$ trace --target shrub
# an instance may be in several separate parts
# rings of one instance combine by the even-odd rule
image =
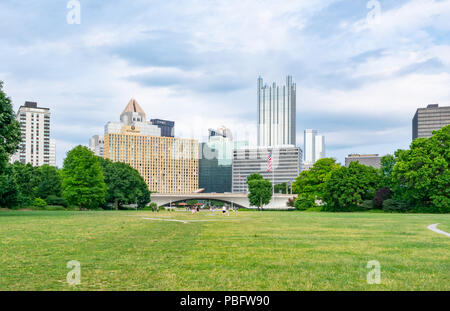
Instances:
[[[41,208],[45,208],[47,206],[47,202],[43,199],[39,198],[35,198],[34,201],[33,205],[36,207]]]
[[[315,206],[313,201],[310,200],[305,198],[298,198],[295,200],[294,207],[298,210],[303,211],[313,207]]]
[[[383,202],[388,199],[391,199],[392,197],[392,190],[386,187],[383,187],[376,191],[373,201],[373,205],[377,208],[381,209],[383,206]]]
[[[396,200],[394,199],[388,199],[383,202],[383,210],[386,212],[405,212],[408,210],[408,206],[405,202]]]
[[[364,210],[370,210],[374,208],[374,205],[372,200],[367,200],[363,201],[360,205],[360,207]]]
[[[48,205],[55,205],[60,206],[67,207],[67,202],[64,198],[53,195],[51,195],[47,197],[45,201],[46,201]]]

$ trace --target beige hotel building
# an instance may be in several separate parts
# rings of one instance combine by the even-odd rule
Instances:
[[[110,122],[105,125],[104,146],[104,157],[112,161],[127,163],[139,172],[152,192],[165,194],[178,193],[192,193],[198,189],[198,141],[191,139],[186,139],[171,137],[162,137],[159,128],[149,122],[145,121],[146,115],[135,99],[131,99],[120,117],[121,122]]]

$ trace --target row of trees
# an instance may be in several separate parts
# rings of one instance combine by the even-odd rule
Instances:
[[[6,163],[3,172],[0,176],[0,206],[12,208],[17,207],[55,205],[65,206],[72,205],[83,209],[106,208],[111,204],[116,210],[127,204],[136,204],[138,208],[145,207],[150,201],[150,193],[145,182],[138,172],[127,164],[103,159],[94,155],[87,147],[78,146],[68,152],[62,169],[58,169],[52,166],[46,165],[34,167],[30,164],[23,164],[17,161],[13,165]]]
[[[293,185],[293,190],[298,196],[295,202],[295,207],[301,211],[319,205],[326,211],[352,211],[370,209],[383,209],[387,211],[408,211],[446,213],[450,213],[450,125],[434,132],[433,137],[415,139],[408,150],[397,150],[394,155],[384,156],[381,161],[381,168],[377,169],[362,165],[357,162],[350,163],[349,167],[340,166],[334,159],[328,158],[318,160],[310,170],[301,172]]]

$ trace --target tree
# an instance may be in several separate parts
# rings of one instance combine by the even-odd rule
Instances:
[[[15,181],[12,169],[10,164],[6,163],[6,165],[3,169],[3,173],[0,176],[0,207],[12,208],[18,205],[20,202],[19,190]]]
[[[286,182],[282,182],[284,183],[274,185],[274,189],[275,193],[289,194],[291,188]]]
[[[33,167],[30,163],[24,164],[17,161],[12,165],[11,164],[12,173],[14,176],[14,180],[17,186],[18,192],[18,205],[31,205],[35,196],[37,185],[39,180],[37,172],[39,168],[37,167]]]
[[[395,152],[396,164],[393,170],[394,194],[394,198],[407,202],[417,209],[424,211],[446,213],[450,213],[450,124],[437,131],[434,131],[432,137],[415,139],[411,144],[409,150],[399,150]]]
[[[16,121],[14,113],[12,107],[10,98],[3,92],[3,83],[4,82],[0,81],[0,175],[3,174],[8,162],[10,156],[16,151],[21,140],[21,135],[19,123]]]
[[[273,193],[272,184],[269,180],[256,178],[250,180],[247,182],[249,190],[248,198],[251,206],[258,206],[258,209],[262,209],[263,205],[269,204]]]
[[[324,188],[326,182],[330,177],[333,171],[340,167],[340,165],[336,163],[336,160],[331,158],[324,158],[318,160],[313,166],[310,170],[306,170],[301,172],[292,186],[293,192],[299,195],[297,200],[302,201],[302,206],[307,206],[312,207],[317,199],[323,200],[323,196]]]
[[[46,198],[51,195],[59,197],[61,196],[61,177],[57,168],[46,164],[40,166],[37,173],[38,173],[37,180],[38,178],[35,197]]]
[[[390,155],[386,155],[381,158],[381,164],[380,171],[383,179],[382,183],[384,187],[391,188],[393,184],[392,179],[393,170],[396,163],[396,160],[394,156],[389,154]]]
[[[324,197],[325,205],[322,210],[329,211],[352,211],[360,209],[360,204],[365,200],[369,200],[373,199],[375,191],[379,187],[380,181],[380,176],[378,172],[375,168],[363,165],[358,162],[351,162],[348,168],[346,167],[340,167],[332,172],[324,187]]]
[[[378,207],[376,208],[382,209],[384,201],[392,198],[392,193],[391,189],[386,187],[383,187],[376,191],[373,201],[373,206]]]
[[[140,208],[145,207],[146,204],[150,202],[150,192],[144,180],[137,171],[126,163],[117,162],[113,162],[107,159],[99,158],[107,188],[106,197],[106,201],[114,204],[115,209],[117,209],[123,204],[131,204],[136,203]]]
[[[251,175],[247,176],[247,184],[249,181],[256,180],[261,180],[263,179],[262,175],[261,175],[257,173],[252,173]]]
[[[68,152],[63,164],[62,181],[63,196],[69,204],[77,205],[81,208],[96,208],[105,201],[106,187],[100,164],[98,158],[86,147],[78,146]]]

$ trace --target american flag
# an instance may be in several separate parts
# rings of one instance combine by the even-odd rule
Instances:
[[[272,169],[272,151],[270,151],[268,158],[267,168],[267,172],[270,172]]]

